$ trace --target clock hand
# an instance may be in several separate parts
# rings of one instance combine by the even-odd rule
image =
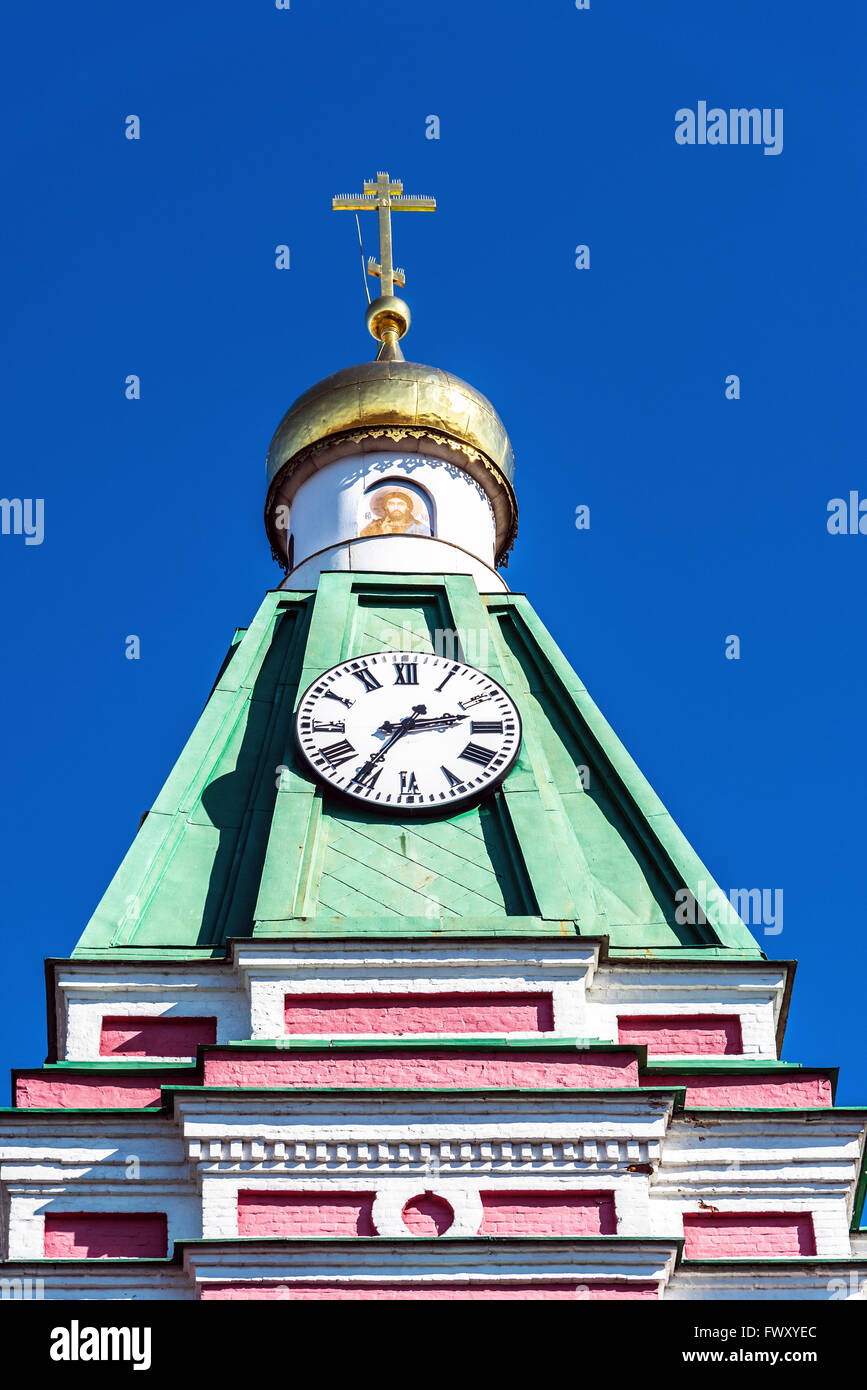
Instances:
[[[390,738],[386,742],[360,769],[353,780],[359,784],[400,738],[410,730],[420,715],[426,713],[426,707],[422,705],[414,706],[412,714],[392,727],[393,731]]]
[[[446,727],[451,726],[465,719],[467,715],[460,715],[444,714],[444,715],[427,719],[418,719],[406,731],[413,732],[440,726]],[[388,733],[400,727],[400,725],[386,720],[380,727],[384,732]]]

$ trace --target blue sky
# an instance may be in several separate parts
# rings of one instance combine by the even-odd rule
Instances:
[[[283,12],[270,1],[75,6],[48,1],[16,10],[2,62],[5,312],[0,330],[5,429],[0,495],[45,500],[44,543],[0,535],[4,605],[3,988],[0,1063],[33,1064],[45,1055],[42,957],[68,955],[200,711],[232,635],[278,578],[262,529],[265,451],[277,421],[296,395],[327,372],[371,356],[353,217],[330,213],[331,195],[356,189],[380,167],[439,200],[437,213],[396,218],[396,262],[406,266],[414,320],[405,355],[456,371],[495,401],[514,442],[522,527],[507,579],[530,597],[606,715],[722,886],[784,891],[784,931],[762,942],[769,955],[800,960],[784,1057],[841,1067],[840,1102],[867,1102],[867,1066],[861,1046],[864,872],[865,536],[829,536],[828,500],[867,488],[863,449],[865,21],[857,4],[730,1],[725,6],[590,2],[440,4],[296,0]],[[698,104],[784,109],[784,150],[677,145],[674,112]],[[274,247],[291,246],[291,270],[275,270]],[[124,139],[126,115],[141,117],[141,140]],[[141,637],[141,660],[124,659],[126,635]],[[590,245],[590,270],[575,270],[575,245]],[[125,400],[124,379],[141,376],[141,400]],[[725,400],[725,377],[740,376],[741,399]],[[590,506],[590,530],[574,528],[577,505]],[[424,138],[428,115],[440,116],[440,140]],[[740,660],[725,659],[730,634],[741,638]]]

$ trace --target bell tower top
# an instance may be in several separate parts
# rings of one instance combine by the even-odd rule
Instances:
[[[406,573],[471,573],[484,593],[508,588],[497,569],[505,565],[517,528],[517,507],[513,487],[514,459],[506,430],[492,404],[469,384],[443,370],[405,360],[399,343],[411,324],[409,306],[393,292],[407,283],[404,269],[394,266],[391,211],[434,211],[434,197],[404,195],[402,182],[381,171],[374,180],[364,181],[362,194],[335,196],[331,206],[338,211],[377,211],[380,259],[370,258],[365,269],[368,329],[380,345],[376,359],[337,371],[301,394],[278,425],[268,453],[265,522],[274,557],[287,573],[285,588],[315,588],[321,573],[344,569]],[[383,292],[371,301],[366,276],[379,278]]]

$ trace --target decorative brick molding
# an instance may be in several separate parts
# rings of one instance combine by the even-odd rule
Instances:
[[[321,1190],[313,1192],[242,1190],[238,1194],[238,1234],[243,1237],[354,1236],[371,1236],[377,1233],[371,1217],[375,1193],[330,1191]]]
[[[740,1018],[735,1014],[685,1015],[639,1015],[618,1017],[618,1039],[625,1045],[647,1044],[649,1055],[658,1056],[674,1055],[693,1056],[743,1054]]]
[[[684,1212],[685,1257],[700,1259],[746,1257],[814,1256],[817,1252],[812,1218],[809,1212]]]
[[[44,1253],[46,1257],[67,1259],[88,1258],[153,1258],[166,1256],[168,1249],[167,1219],[164,1213],[138,1212],[46,1213],[44,1227]]]
[[[633,1087],[638,1085],[637,1057],[627,1051],[611,1052],[521,1050],[520,1046],[503,1050],[474,1048],[441,1050],[422,1046],[371,1051],[291,1049],[259,1052],[253,1048],[210,1052],[204,1056],[204,1086],[333,1086],[348,1087],[417,1086],[512,1087],[531,1086],[588,1088]]]
[[[544,947],[519,937],[480,941],[430,937],[412,941],[366,937],[363,943],[349,939],[239,941],[231,944],[226,959],[174,969],[152,962],[126,960],[121,973],[102,960],[59,961],[54,968],[58,1059],[87,1062],[99,1058],[102,1016],[177,1018],[191,1012],[217,1019],[217,1041],[285,1037],[287,996],[387,995],[422,999],[428,996],[551,996],[555,1036],[617,1041],[617,1017],[705,1016],[710,1012],[738,1015],[743,1031],[743,1055],[774,1062],[789,970],[785,963],[754,961],[629,962],[606,959],[599,942],[586,938],[547,938]]]
[[[109,1079],[97,1073],[64,1078],[55,1074],[35,1073],[17,1077],[15,1085],[15,1102],[19,1108],[56,1108],[61,1109],[94,1108],[144,1108],[158,1106],[161,1100],[160,1077],[122,1079],[115,1075]]]
[[[475,1185],[456,1182],[427,1184],[423,1188],[417,1179],[398,1179],[380,1186],[373,1207],[373,1220],[376,1231],[381,1237],[400,1240],[448,1234],[450,1238],[475,1236],[478,1232],[482,1217],[481,1202]]]
[[[280,1163],[290,1169],[305,1168],[309,1171],[343,1167],[366,1170],[403,1169],[414,1167],[426,1172],[431,1162],[460,1171],[470,1165],[483,1172],[499,1164],[513,1170],[599,1167],[614,1168],[632,1164],[648,1166],[659,1159],[660,1145],[656,1140],[637,1142],[623,1136],[570,1142],[515,1138],[508,1141],[456,1141],[436,1143],[371,1139],[365,1142],[324,1140],[311,1136],[302,1140],[244,1139],[221,1137],[208,1140],[189,1139],[188,1152],[192,1162],[245,1164]]]
[[[686,1087],[686,1108],[827,1108],[832,1106],[832,1088],[830,1079],[820,1073],[801,1072],[778,1075],[739,1073],[733,1071],[724,1075],[705,1075],[670,1072],[645,1074],[640,1079],[640,1086],[667,1087]]]
[[[614,1235],[617,1230],[614,1194],[577,1191],[516,1191],[484,1191],[480,1194],[484,1215],[479,1234],[507,1236],[565,1236]]]
[[[285,1023],[287,1033],[303,1035],[404,1034],[481,1034],[551,1032],[554,1026],[552,993],[515,992],[511,993],[445,992],[417,992],[398,992],[321,994],[288,993],[285,997]]]
[[[99,1048],[100,1056],[140,1058],[195,1058],[198,1045],[217,1043],[217,1022],[215,1017],[133,1015],[124,1017],[107,1016],[102,1019]]]
[[[404,941],[260,940],[236,945],[225,962],[176,970],[134,959],[112,975],[100,961],[66,963],[59,982],[58,1041],[63,1064],[17,1074],[18,1110],[7,1112],[2,1148],[7,1269],[36,1269],[49,1297],[79,1297],[93,1268],[104,1296],[309,1299],[571,1299],[729,1296],[826,1297],[836,1268],[857,1271],[848,1228],[865,1128],[860,1111],[830,1108],[832,1074],[778,1064],[773,1035],[785,972],[765,962],[611,960],[597,942],[442,939]],[[179,1251],[163,1273],[110,1225],[127,1206],[163,1222],[159,1247]],[[176,1039],[203,1019],[211,1029],[198,1066],[183,1066],[202,1036]],[[660,1061],[640,1074],[636,1044],[645,1039]],[[101,1052],[102,1021],[123,1025],[107,1045],[132,1050]],[[685,1230],[690,1249],[713,1251],[676,1264]],[[98,1218],[95,1232],[73,1223]]]

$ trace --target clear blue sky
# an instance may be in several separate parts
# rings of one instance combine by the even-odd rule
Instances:
[[[397,253],[415,318],[406,356],[453,370],[487,393],[501,411],[515,446],[522,525],[508,580],[529,595],[605,713],[722,886],[784,890],[784,932],[763,942],[769,954],[801,960],[784,1057],[842,1067],[840,1101],[867,1101],[863,1047],[866,536],[829,536],[827,501],[867,487],[864,453],[864,14],[858,4],[731,0],[726,5],[554,0],[476,0],[471,4],[294,0],[288,12],[265,0],[74,6],[46,0],[10,17],[3,60],[3,448],[0,496],[45,499],[43,545],[0,535],[4,606],[3,898],[0,1063],[35,1064],[45,1055],[42,957],[68,955],[195,720],[236,626],[249,622],[264,590],[278,582],[263,532],[264,454],[277,421],[296,395],[327,372],[371,356],[353,217],[330,213],[330,199],[384,168],[440,202],[436,214],[396,218]],[[675,144],[675,111],[698,104],[784,108],[784,152]],[[141,375],[141,401],[123,399],[127,374]],[[277,244],[291,246],[291,270],[273,268]],[[141,141],[124,139],[126,115],[141,117]],[[590,270],[574,269],[576,244],[590,244]],[[741,376],[741,400],[724,399],[727,374]],[[141,637],[141,660],[124,659],[126,635]],[[591,506],[590,531],[574,529],[577,505]],[[741,660],[724,659],[727,635],[741,637]],[[440,116],[441,139],[424,138],[429,114]]]

